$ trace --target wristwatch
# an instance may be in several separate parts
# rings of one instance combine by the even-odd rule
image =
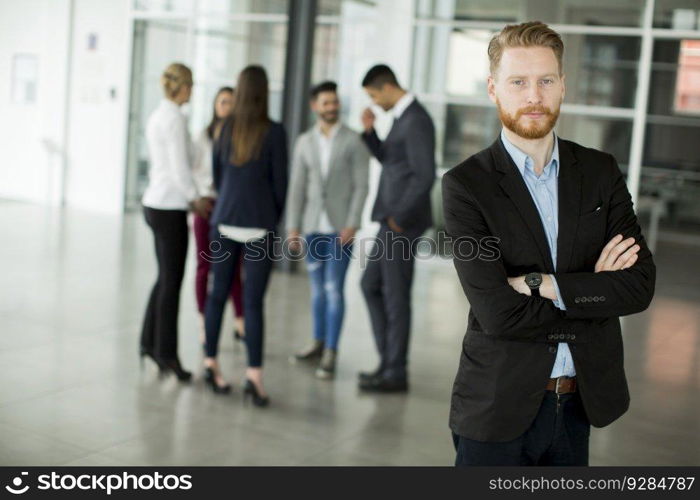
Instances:
[[[537,272],[526,274],[525,278],[525,282],[531,290],[532,296],[541,297],[539,289],[543,281],[541,273]]]

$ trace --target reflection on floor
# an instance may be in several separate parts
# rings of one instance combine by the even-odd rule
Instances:
[[[234,344],[231,312],[228,308],[220,356],[226,375],[235,385],[230,397],[215,396],[203,387],[193,284],[193,258],[189,258],[180,319],[180,354],[185,366],[196,371],[196,381],[185,387],[171,378],[159,380],[153,365],[138,366],[137,343],[141,319],[155,270],[151,236],[138,214],[123,219],[73,210],[63,211],[19,203],[1,202],[0,225],[3,235],[0,247],[0,332],[0,465],[292,465],[450,465],[454,455],[447,425],[451,384],[457,365],[468,307],[449,261],[420,260],[416,274],[411,360],[412,390],[408,395],[372,396],[357,393],[356,371],[375,367],[376,360],[367,315],[358,286],[360,267],[356,260],[347,279],[347,313],[336,381],[315,380],[312,369],[289,365],[287,356],[306,341],[310,330],[308,284],[304,274],[274,273],[267,301],[266,380],[273,406],[263,410],[243,405],[240,385],[246,358],[241,345]],[[700,457],[700,277],[700,249],[660,243],[657,254],[658,280],[656,300],[647,312],[624,320],[626,363],[632,398],[631,410],[611,426],[592,431],[591,460],[592,465],[700,465]]]

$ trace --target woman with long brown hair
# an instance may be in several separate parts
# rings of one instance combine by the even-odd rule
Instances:
[[[220,88],[215,95],[211,121],[201,132],[194,142],[195,151],[193,169],[193,176],[199,193],[214,203],[217,196],[213,180],[212,163],[213,143],[218,137],[224,122],[230,116],[234,101],[234,89],[226,86]],[[205,217],[195,214],[193,221],[193,230],[196,246],[196,260],[195,293],[197,305],[201,318],[201,334],[200,341],[205,348],[204,313],[209,281],[211,262],[207,256],[210,244],[209,237],[211,227],[209,215]],[[242,341],[244,333],[244,323],[242,295],[242,273],[238,272],[234,279],[230,293],[234,315],[234,338]],[[224,381],[208,381],[215,392],[227,392],[230,388]],[[239,260],[239,269],[243,261]]]
[[[255,406],[266,406],[269,402],[262,380],[264,323],[263,318],[263,302],[272,266],[272,238],[280,220],[285,202],[288,179],[287,164],[288,160],[286,131],[282,125],[271,120],[268,114],[268,80],[264,69],[259,66],[248,66],[239,75],[234,106],[231,117],[226,121],[214,146],[213,163],[214,184],[218,194],[217,202],[211,218],[210,251],[213,274],[213,288],[207,299],[205,311],[206,346],[205,377],[218,384],[223,380],[216,357],[224,306],[233,280],[238,270],[237,262],[242,254],[245,283],[243,296],[248,364],[244,394],[251,397]]]

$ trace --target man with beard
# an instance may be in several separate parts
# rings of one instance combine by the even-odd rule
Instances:
[[[292,357],[292,361],[319,362],[315,376],[325,379],[332,378],[335,372],[337,352],[344,314],[344,281],[350,260],[353,240],[360,223],[368,186],[369,152],[358,134],[339,122],[340,105],[335,82],[324,82],[311,89],[311,108],[317,116],[317,123],[297,139],[294,151],[287,205],[286,227],[293,246],[299,247],[301,235],[305,234],[307,267],[311,284],[313,323],[313,338],[310,344]]]
[[[604,427],[622,415],[630,404],[624,369],[619,316],[640,312],[649,306],[655,287],[655,266],[637,221],[624,179],[613,156],[557,137],[553,132],[566,87],[562,70],[563,42],[557,33],[539,21],[504,27],[489,43],[490,74],[487,93],[497,107],[503,128],[499,138],[489,147],[468,159],[444,175],[442,186],[446,229],[453,242],[453,259],[463,289],[470,303],[467,328],[452,396],[450,422],[457,453],[456,465],[587,465],[590,425]]]
[[[372,211],[372,220],[380,223],[361,283],[362,289],[367,305],[380,362],[375,371],[359,373],[359,389],[368,392],[383,393],[404,392],[408,391],[408,358],[411,320],[411,291],[417,244],[421,235],[433,224],[430,195],[435,179],[435,129],[431,117],[415,96],[400,86],[393,71],[387,66],[381,64],[370,68],[362,82],[362,87],[375,104],[393,115],[393,124],[387,136],[381,141],[374,128],[375,116],[369,107],[364,111],[361,119],[365,130],[362,137],[374,157],[381,162],[381,173],[375,202]]]

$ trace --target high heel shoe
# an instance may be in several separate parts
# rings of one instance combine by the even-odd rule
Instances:
[[[231,392],[231,384],[226,384],[222,386],[217,384],[216,380],[216,376],[212,368],[207,367],[205,370],[204,380],[210,387],[214,393],[219,394],[227,394]]]
[[[245,336],[237,329],[235,329],[234,332],[234,339],[237,341],[242,342],[245,340]]]
[[[161,359],[160,362],[163,365],[162,372],[164,374],[171,370],[175,374],[179,381],[184,382],[189,382],[192,377],[192,373],[184,369],[177,358],[173,359]]]
[[[263,396],[258,392],[257,388],[253,382],[249,379],[247,379],[244,389],[244,400],[247,400],[248,397],[251,397],[254,405],[260,407],[265,407],[269,405],[269,396]]]

